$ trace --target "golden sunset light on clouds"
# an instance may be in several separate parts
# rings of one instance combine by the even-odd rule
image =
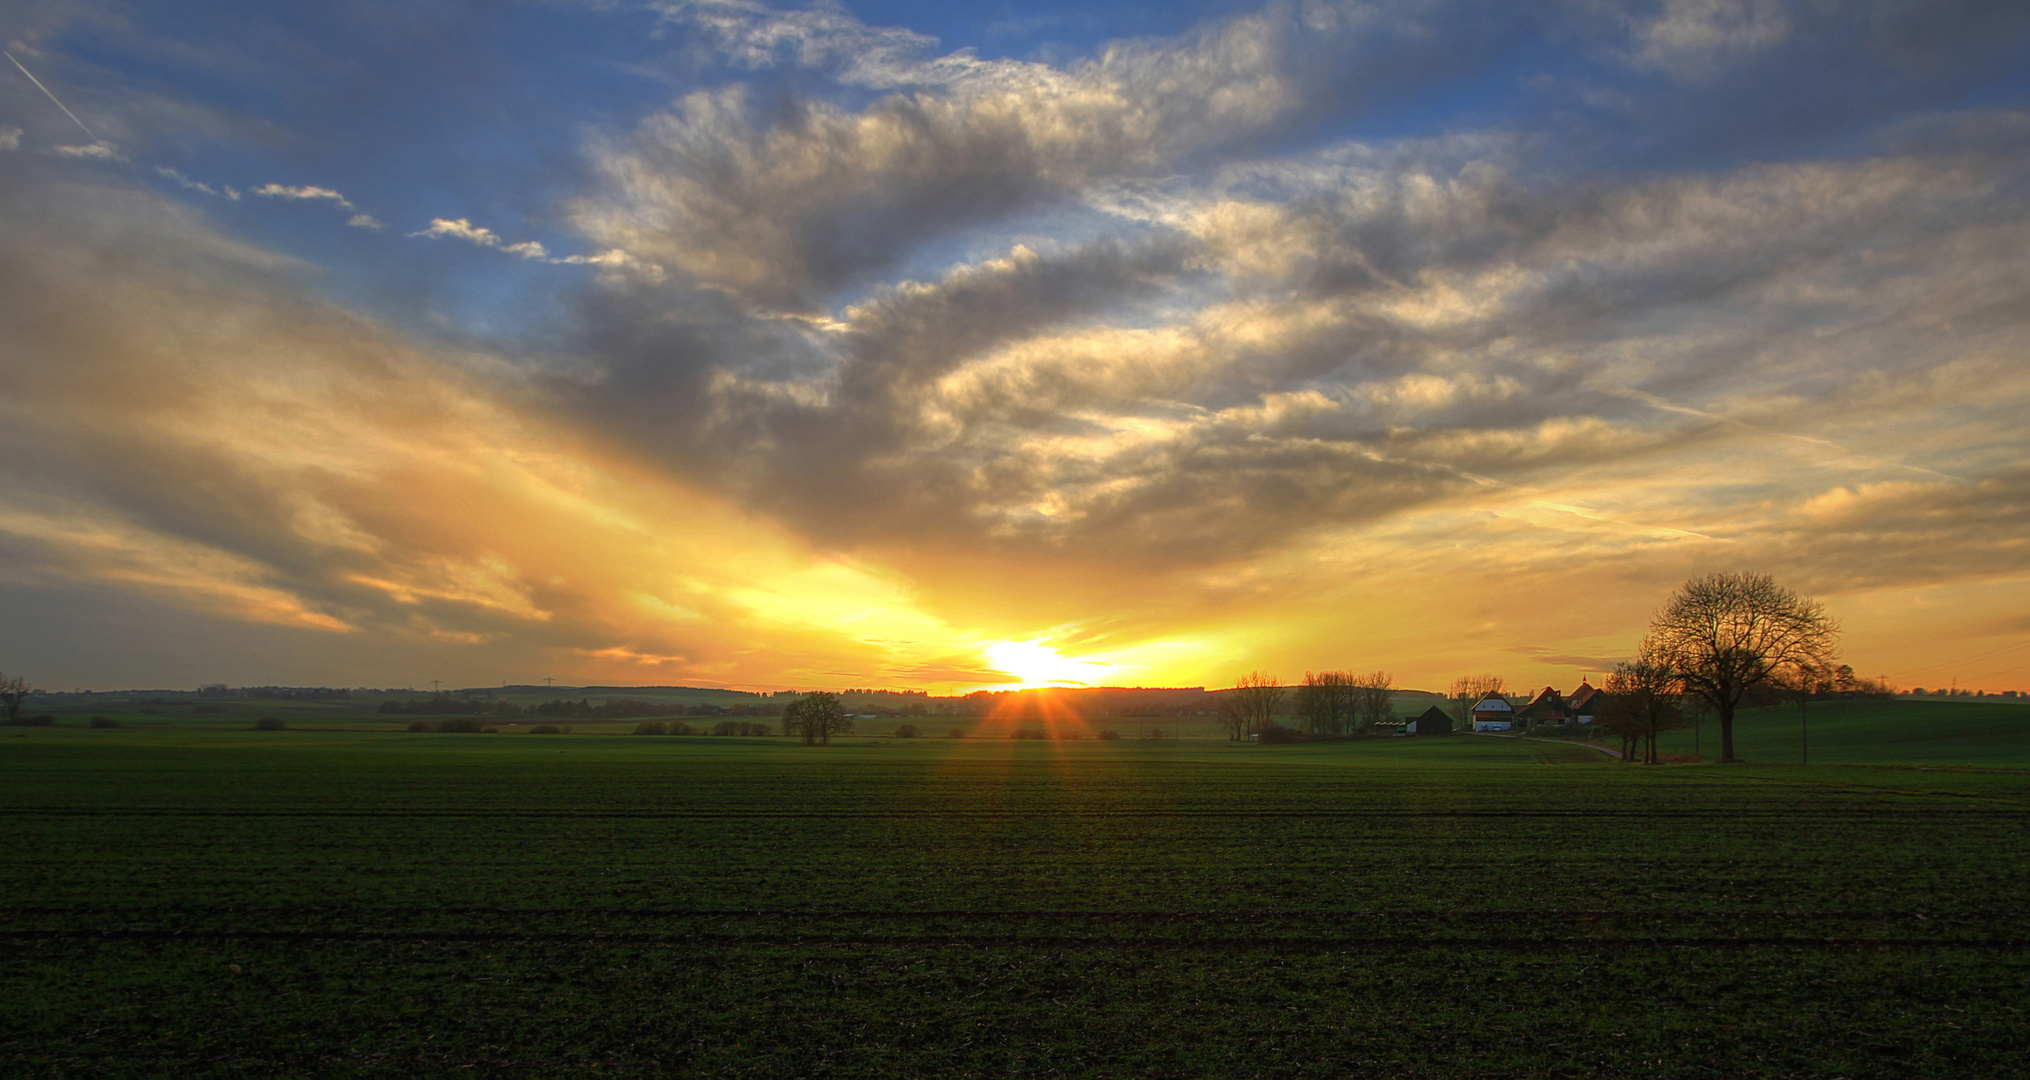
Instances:
[[[1854,668],[1908,685],[2030,686],[2030,121],[2021,87],[1973,93],[2008,71],[2004,39],[1927,53],[1840,18],[1744,22],[1746,5],[1661,4],[1609,19],[1582,5],[1462,19],[1445,3],[1236,6],[1198,22],[1006,52],[840,8],[667,2],[620,17],[595,9],[490,16],[456,76],[425,59],[469,29],[447,10],[405,24],[428,48],[349,23],[346,58],[300,42],[299,87],[271,93],[239,37],[121,8],[26,4],[9,48],[103,139],[90,141],[23,78],[0,90],[0,584],[10,613],[1,666],[62,687],[537,683],[823,686],[1228,685],[1239,673],[1386,668],[1401,686],[1440,689],[1466,671],[1564,687],[1628,657],[1662,598],[1693,574],[1755,569],[1827,603]],[[525,57],[521,19],[575,19],[612,62]],[[1888,75],[1868,95],[1799,67],[1843,43]],[[1540,39],[1561,51],[1520,72],[1511,50]]]

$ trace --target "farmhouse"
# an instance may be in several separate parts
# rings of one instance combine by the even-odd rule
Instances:
[[[1472,730],[1476,732],[1507,731],[1513,726],[1515,710],[1505,698],[1498,694],[1489,694],[1472,707]]]
[[[1595,719],[1600,701],[1600,692],[1583,679],[1581,683],[1567,701],[1568,711],[1579,724],[1591,724]]]
[[[1565,699],[1552,687],[1546,686],[1527,704],[1515,713],[1515,721],[1518,727],[1525,729],[1546,723],[1559,724],[1565,723],[1570,717]]]

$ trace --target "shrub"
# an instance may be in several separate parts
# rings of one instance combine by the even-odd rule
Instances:
[[[727,720],[719,722],[712,727],[711,734],[717,736],[740,734],[741,723],[735,721]]]
[[[918,727],[911,723],[905,723],[897,726],[892,735],[897,738],[917,738],[921,733]]]
[[[413,720],[407,726],[408,732],[427,732],[432,730],[432,726],[429,722],[422,720]]]
[[[533,726],[529,730],[529,734],[542,735],[555,735],[563,733],[563,729],[555,725],[543,724]]]
[[[1110,729],[1103,729],[1097,734],[1097,738],[1101,740],[1120,740],[1122,737],[1119,733]]]
[[[632,734],[637,735],[655,735],[659,736],[668,734],[668,727],[663,721],[645,721],[637,725]]]
[[[6,722],[13,726],[53,726],[56,718],[51,714],[40,714],[31,716],[16,716]]]
[[[256,720],[253,726],[253,730],[264,731],[271,731],[284,730],[287,726],[282,720],[272,717],[263,717]]]
[[[741,726],[741,734],[750,736],[763,737],[772,735],[772,726],[766,722],[754,721],[752,722],[743,722]]]
[[[102,716],[92,716],[88,722],[90,727],[96,729],[116,729],[122,726],[117,720]]]
[[[467,718],[441,720],[435,726],[435,730],[441,733],[481,733],[490,730],[481,720]]]
[[[696,729],[681,721],[670,721],[668,725],[668,734],[681,736],[697,734]]]
[[[948,734],[950,738],[957,739],[962,739],[968,736],[964,729],[954,728]]]

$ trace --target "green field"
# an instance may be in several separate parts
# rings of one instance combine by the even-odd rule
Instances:
[[[1736,755],[1749,762],[1798,763],[1808,748],[1810,764],[1914,765],[2030,768],[2030,704],[1970,703],[1953,701],[1849,700],[1810,703],[1802,712],[1796,705],[1749,710],[1736,716]],[[1658,744],[1663,753],[1718,755],[1718,723],[1708,716],[1701,731],[1684,730],[1668,733]]]
[[[697,1075],[754,1076],[2025,1076],[2030,1062],[2030,774],[1848,766],[1628,767],[1576,746],[1465,737],[1266,748],[1197,741],[1040,743],[867,739],[811,749],[783,740],[219,730],[165,724],[129,730],[0,729],[0,938],[0,1073],[10,1076]]]

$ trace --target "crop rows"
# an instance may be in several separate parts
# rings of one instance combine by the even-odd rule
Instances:
[[[10,841],[0,857],[0,991],[21,1004],[0,1027],[0,1070],[12,1075],[548,1073],[770,1075],[1792,1075],[2023,1074],[2029,1001],[2030,791],[2020,777],[1630,769],[1520,746],[1362,747],[1328,752],[1017,746],[804,750],[777,744],[686,750],[612,739],[538,752],[475,742],[175,745],[48,740],[0,761]]]

